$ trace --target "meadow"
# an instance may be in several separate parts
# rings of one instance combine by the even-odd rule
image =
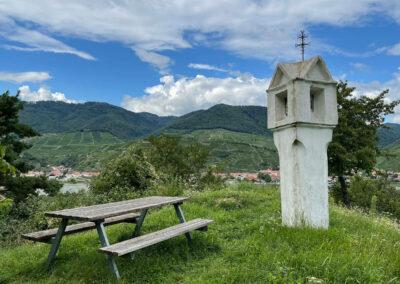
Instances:
[[[45,244],[35,244],[28,242],[14,248],[4,248],[0,250],[0,283],[261,283],[400,283],[400,228],[398,223],[381,216],[371,217],[357,210],[351,210],[330,204],[330,228],[326,230],[303,228],[289,228],[281,225],[280,212],[280,194],[277,187],[256,185],[249,183],[238,183],[219,190],[202,192],[186,191],[184,195],[189,196],[191,200],[181,205],[186,219],[203,218],[215,220],[207,232],[194,231],[194,242],[189,247],[184,235],[138,251],[134,260],[127,258],[116,258],[122,280],[117,281],[110,275],[104,255],[98,253],[99,241],[95,231],[65,237],[53,266],[49,271],[44,268],[49,246]],[[179,223],[172,206],[158,210],[151,210],[142,228],[142,234],[158,230]],[[119,224],[106,229],[112,243],[130,237],[134,224]]]

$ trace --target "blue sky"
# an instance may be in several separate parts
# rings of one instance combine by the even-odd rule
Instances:
[[[60,100],[70,102],[98,101],[107,102],[137,112],[145,111],[163,115],[179,115],[199,109],[204,109],[218,103],[237,105],[267,105],[265,93],[277,62],[292,62],[301,60],[300,51],[294,47],[300,30],[305,28],[312,45],[306,49],[306,58],[321,54],[335,79],[349,80],[350,84],[357,87],[357,94],[373,96],[386,88],[390,89],[388,100],[400,99],[400,0],[376,1],[369,0],[349,1],[316,1],[308,0],[286,1],[215,1],[108,1],[0,0],[0,89],[14,94],[20,89],[22,99],[31,101],[46,100]],[[400,108],[397,115],[389,117],[389,121],[400,122]]]

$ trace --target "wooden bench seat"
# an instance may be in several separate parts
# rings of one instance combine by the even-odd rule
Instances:
[[[106,254],[110,254],[116,256],[122,256],[135,251],[152,245],[172,238],[195,230],[204,229],[210,224],[214,223],[214,220],[199,219],[195,219],[190,221],[186,222],[155,232],[131,239],[114,244],[106,247],[100,248],[99,251]]]
[[[29,240],[41,242],[47,242],[57,235],[58,228],[53,228],[55,229],[51,229],[24,234],[23,233],[22,237]],[[136,213],[131,213],[123,215],[117,216],[104,219],[103,225],[106,226],[120,223],[125,222],[135,222],[140,215]],[[86,222],[67,226],[63,235],[67,235],[89,230],[95,229],[96,227],[95,222]]]

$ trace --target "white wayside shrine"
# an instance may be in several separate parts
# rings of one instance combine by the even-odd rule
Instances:
[[[322,57],[316,56],[306,61],[291,63],[279,63],[274,73],[273,78],[267,91],[268,95],[268,128],[273,131],[274,142],[279,152],[282,217],[283,224],[289,226],[308,226],[318,228],[328,228],[329,224],[328,189],[328,172],[327,147],[332,138],[332,132],[338,120],[337,108],[336,85]]]

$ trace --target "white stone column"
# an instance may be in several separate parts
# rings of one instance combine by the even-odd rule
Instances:
[[[304,225],[317,228],[328,228],[329,224],[328,189],[328,172],[327,147],[332,138],[332,127],[321,125],[303,125],[300,123],[294,126],[290,126],[274,129],[274,142],[279,152],[281,200],[282,208],[282,221],[284,225],[291,226],[300,226]]]

